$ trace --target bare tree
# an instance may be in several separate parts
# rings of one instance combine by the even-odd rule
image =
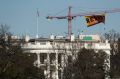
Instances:
[[[9,31],[9,27],[6,25],[0,25],[0,79],[44,79],[44,76],[42,70],[37,68],[38,67],[33,66],[34,59],[33,56],[34,58],[33,54],[27,54],[23,53],[23,51],[19,45],[15,46],[12,44],[10,43],[12,43],[11,40],[12,42],[11,33]]]
[[[111,30],[108,32],[104,34],[105,38],[109,40],[110,42],[111,50],[110,63],[111,63],[110,66],[111,64],[110,68],[111,66],[110,73],[111,78],[113,78],[120,77],[119,73],[120,75],[120,65],[119,61],[120,59],[120,55],[119,48],[116,47],[119,47],[118,38],[120,38],[120,33],[115,31],[116,30],[111,29],[113,30]]]
[[[111,53],[111,55],[116,55],[114,54],[118,53],[116,46],[119,36],[120,38],[120,33],[117,32],[113,29],[108,32],[104,34],[105,39],[109,40],[111,48],[112,48]]]
[[[104,38],[110,41],[110,43],[115,43],[113,42],[117,41],[120,36],[120,33],[117,32],[113,29],[103,35],[106,37]]]
[[[10,44],[11,40],[11,35],[12,35],[9,31],[9,27],[10,26],[6,25],[1,24],[0,27],[0,44],[3,48],[7,48]]]

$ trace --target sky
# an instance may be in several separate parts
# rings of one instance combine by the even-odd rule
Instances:
[[[69,6],[72,6],[72,14],[79,14],[83,12],[88,13],[86,12],[102,11],[116,9],[120,9],[120,0],[0,0],[0,24],[5,24],[9,26],[10,28],[10,33],[11,31],[14,35],[18,35],[21,36],[26,34],[32,36],[32,37],[36,36],[37,30],[36,31],[37,21],[37,8],[39,12],[38,24],[39,36],[48,36],[52,34],[55,35],[61,35],[66,36],[66,35],[68,28],[68,23],[66,19],[64,20],[60,20],[56,19],[50,20],[46,19],[47,16],[61,16],[67,15]],[[85,34],[102,34],[112,29],[116,30],[116,32],[120,32],[120,12],[116,12],[114,13],[109,13],[105,14],[105,24],[101,23],[93,26],[91,27],[87,27],[86,25],[86,21],[84,17],[77,17],[72,20],[72,30],[73,34],[77,36],[78,34],[82,32]]]

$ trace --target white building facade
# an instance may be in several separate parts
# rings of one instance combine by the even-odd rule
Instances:
[[[105,42],[101,42],[100,36],[98,35],[79,35],[78,39],[77,37],[76,39],[73,34],[71,37],[71,40],[69,40],[63,37],[57,38],[59,37],[55,38],[54,35],[51,35],[50,38],[46,38],[32,39],[28,39],[28,35],[25,43],[22,45],[22,49],[26,52],[31,53],[35,53],[37,55],[37,59],[34,64],[35,65],[39,67],[43,67],[44,69],[44,73],[46,78],[49,79],[58,79],[62,78],[64,67],[67,65],[69,57],[71,54],[73,61],[77,56],[78,50],[79,52],[81,48],[92,49],[94,49],[97,53],[97,51],[102,50],[106,52],[108,56],[108,62],[104,63],[107,64],[106,70],[109,70],[110,68],[110,45],[107,40]]]

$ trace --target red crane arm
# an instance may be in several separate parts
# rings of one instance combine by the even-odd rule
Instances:
[[[72,15],[72,17],[83,16],[98,15],[104,14],[108,13],[111,13],[120,12],[120,9],[114,9],[112,10],[99,11],[93,12],[81,13]]]
[[[79,16],[86,16],[95,15],[99,15],[103,14],[110,13],[120,12],[120,9],[115,9],[111,10],[107,10],[103,11],[89,12],[84,13],[72,14],[71,17],[73,18]],[[45,18],[49,19],[53,19],[55,18],[60,19],[68,19],[69,16],[48,16]]]
[[[50,19],[56,18],[59,19],[67,19],[68,16],[48,16],[45,18]]]

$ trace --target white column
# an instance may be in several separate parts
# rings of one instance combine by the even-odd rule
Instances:
[[[56,79],[60,79],[58,77],[58,53],[57,51],[55,56],[56,58],[56,66],[55,64],[56,68],[55,72],[56,74]]]
[[[50,57],[48,52],[47,55],[47,79],[50,79]]]
[[[37,67],[40,67],[40,63],[41,65],[40,60],[40,53],[37,53]]]
[[[65,55],[61,54],[61,66],[64,67],[64,56]]]
[[[105,73],[107,73],[110,71],[110,50],[106,50],[105,53],[106,51],[107,57],[105,61]],[[111,77],[107,74],[105,75],[105,79],[109,79]]]
[[[61,79],[62,79],[63,75],[63,71],[65,66],[64,65],[64,56],[65,55],[61,54]]]

